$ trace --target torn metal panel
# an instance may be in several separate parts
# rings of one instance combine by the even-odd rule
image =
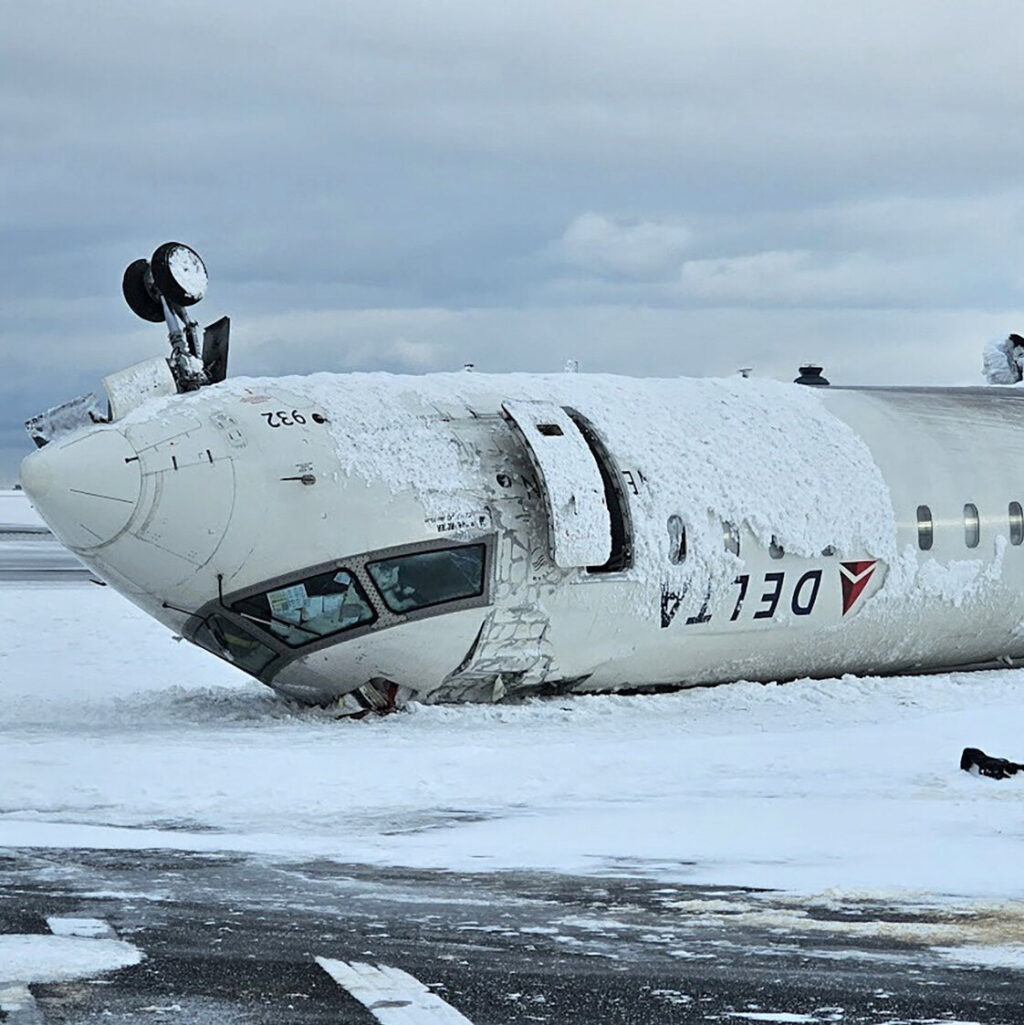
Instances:
[[[51,408],[25,421],[25,428],[39,449],[52,441],[79,428],[105,422],[107,418],[93,393],[88,393]]]
[[[486,618],[477,637],[464,662],[445,679],[442,691],[463,693],[468,690],[492,690],[492,700],[500,700],[507,692],[534,687],[542,683],[552,673],[554,661],[548,633],[550,625],[548,615],[533,605],[522,605],[511,608],[494,609]]]

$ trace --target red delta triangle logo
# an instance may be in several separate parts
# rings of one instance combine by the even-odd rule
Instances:
[[[864,561],[844,562],[840,563],[841,575],[843,610],[844,617],[855,603],[871,579],[877,564],[877,560],[862,560]]]

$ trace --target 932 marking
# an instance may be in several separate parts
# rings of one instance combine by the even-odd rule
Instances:
[[[296,410],[290,412],[283,410],[278,410],[271,412],[263,412],[260,414],[266,421],[268,426],[272,428],[287,427],[297,425],[304,425],[306,422],[306,418],[303,414]]]

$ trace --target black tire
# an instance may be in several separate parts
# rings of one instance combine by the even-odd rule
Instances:
[[[164,314],[162,304],[151,292],[147,285],[146,279],[149,271],[149,261],[142,258],[131,263],[124,272],[122,287],[124,297],[131,310],[142,319],[155,323],[164,322]]]
[[[169,302],[182,307],[190,306],[200,301],[205,293],[207,274],[205,265],[198,253],[182,243],[170,242],[161,245],[153,253],[150,262],[154,282],[157,288]],[[186,283],[177,279],[171,269],[171,260],[176,256],[187,259],[192,258],[201,270],[202,286],[198,288],[198,280],[190,291]]]

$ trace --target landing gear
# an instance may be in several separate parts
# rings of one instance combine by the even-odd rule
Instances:
[[[226,377],[229,321],[224,317],[204,331],[201,353],[199,325],[187,310],[204,297],[208,283],[206,266],[197,252],[183,243],[167,242],[157,247],[149,260],[139,259],[129,265],[123,276],[122,289],[127,304],[138,317],[153,323],[166,322],[172,353],[168,363],[179,392],[193,391],[205,385],[221,381]]]
[[[163,308],[158,292],[155,288],[149,261],[142,258],[131,263],[124,272],[122,287],[124,298],[133,312],[142,319],[155,323],[163,322],[164,318]]]
[[[198,302],[204,297],[208,283],[208,276],[205,265],[198,253],[182,243],[168,242],[159,246],[152,255],[150,261],[153,282],[158,290],[171,304],[181,307],[188,307]]]
[[[361,687],[342,696],[331,707],[336,713],[336,719],[361,719],[371,715],[380,716],[388,715],[403,709],[411,696],[409,689],[382,678],[374,678]]]

